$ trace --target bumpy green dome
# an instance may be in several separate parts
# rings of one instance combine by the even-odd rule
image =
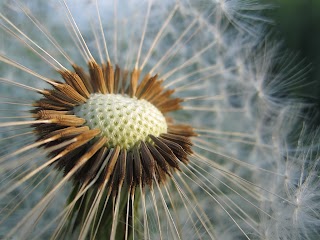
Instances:
[[[113,147],[118,145],[122,148],[129,149],[141,141],[150,141],[147,136],[150,134],[157,136],[167,132],[167,124],[164,116],[157,108],[146,100],[133,98],[118,94],[92,94],[87,102],[74,108],[74,114],[86,120],[86,125],[93,129],[97,128],[102,131],[101,135],[108,137],[107,147]]]

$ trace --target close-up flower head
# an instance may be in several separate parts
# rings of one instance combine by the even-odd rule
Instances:
[[[223,239],[315,239],[320,239],[320,157],[317,143],[319,134],[315,127],[310,127],[304,115],[312,105],[293,95],[298,87],[304,85],[309,66],[294,54],[283,50],[282,42],[272,39],[269,28],[274,23],[264,12],[273,10],[273,6],[252,0],[140,0],[41,0],[0,1],[0,239],[163,239]]]

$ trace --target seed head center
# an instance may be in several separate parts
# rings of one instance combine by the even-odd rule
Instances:
[[[90,98],[84,103],[74,108],[74,114],[86,120],[86,125],[93,129],[97,128],[101,130],[101,135],[107,137],[108,140],[106,144],[109,148],[117,146],[117,145],[125,149],[130,149],[141,141],[150,141],[148,135],[150,134],[156,136],[156,137],[163,133],[167,133],[167,125],[166,120],[162,113],[153,105],[149,102],[143,99],[132,98],[128,96],[119,94],[104,94],[96,93],[90,95]]]

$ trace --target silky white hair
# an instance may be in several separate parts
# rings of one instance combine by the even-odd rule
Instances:
[[[271,6],[254,0],[219,0],[139,1],[135,0],[93,1],[17,1],[0,3],[1,40],[0,47],[0,139],[1,143],[0,158],[0,217],[0,238],[26,239],[35,238],[56,238],[63,225],[67,225],[68,205],[67,200],[72,188],[71,183],[62,181],[62,174],[48,166],[28,179],[24,178],[47,162],[47,151],[32,145],[36,140],[32,126],[19,124],[31,120],[29,112],[34,101],[40,98],[37,89],[49,88],[48,79],[62,80],[56,69],[72,69],[73,62],[85,68],[88,60],[93,58],[99,63],[105,63],[109,60],[127,70],[139,69],[144,73],[158,74],[165,87],[175,90],[174,96],[184,99],[181,110],[170,115],[177,122],[191,125],[199,136],[193,138],[193,154],[190,158],[190,163],[164,185],[145,190],[139,203],[140,215],[136,215],[135,236],[152,239],[315,239],[319,236],[320,219],[319,199],[319,157],[317,153],[315,134],[311,136],[306,130],[301,131],[299,144],[291,144],[290,133],[298,128],[304,104],[289,94],[303,82],[305,68],[295,62],[293,55],[280,56],[281,44],[269,40],[266,29],[272,20],[264,16],[264,11],[271,10]],[[74,238],[86,238],[82,230],[77,229]],[[59,189],[49,192],[59,185]]]

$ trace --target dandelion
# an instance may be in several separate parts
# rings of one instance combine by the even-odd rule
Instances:
[[[319,225],[319,212],[316,204],[318,195],[312,195],[317,189],[317,164],[305,168],[295,194],[291,191],[298,178],[288,178],[286,166],[301,166],[294,159],[309,158],[308,152],[298,151],[302,157],[292,154],[297,149],[285,151],[287,136],[295,126],[298,109],[295,101],[283,98],[284,91],[300,84],[303,73],[291,68],[293,62],[281,62],[284,70],[277,74],[270,70],[280,61],[274,48],[262,43],[265,38],[264,25],[270,21],[261,15],[261,11],[270,7],[253,1],[76,1],[41,2],[18,1],[1,4],[1,35],[2,41],[0,59],[1,108],[0,139],[2,147],[0,156],[1,174],[0,237],[6,239],[254,239],[316,238],[319,233],[312,228]],[[294,118],[289,123],[287,116]]]

